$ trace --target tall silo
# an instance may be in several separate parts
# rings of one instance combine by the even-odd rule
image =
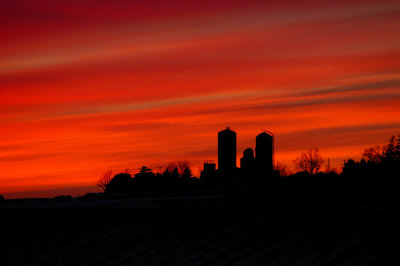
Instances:
[[[222,171],[223,172],[229,172],[236,168],[236,133],[233,131],[228,127],[226,129],[219,132],[218,133],[218,169]]]
[[[273,167],[274,161],[274,138],[272,133],[267,131],[264,131],[256,137],[256,146],[255,150],[256,156],[256,160],[257,168],[258,172],[264,176],[272,176]]]

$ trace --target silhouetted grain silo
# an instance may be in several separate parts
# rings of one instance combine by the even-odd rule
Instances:
[[[258,172],[265,176],[272,176],[273,167],[274,163],[274,138],[272,133],[267,131],[262,132],[264,133],[259,134],[256,138],[256,146],[255,150],[256,156],[256,163]]]
[[[247,171],[254,170],[255,165],[255,159],[253,149],[249,148],[248,148],[243,152],[243,156],[240,160],[240,166],[242,170]]]
[[[228,127],[226,129],[219,132],[218,135],[218,169],[222,171],[223,172],[228,172],[234,170],[236,167],[236,133],[233,131]]]

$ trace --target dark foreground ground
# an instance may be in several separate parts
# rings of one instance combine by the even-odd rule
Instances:
[[[373,208],[353,207],[348,209],[276,208],[274,204],[260,199],[248,199],[225,197],[206,197],[163,200],[124,200],[108,202],[86,203],[74,202],[70,203],[25,205],[11,204],[0,206],[1,219],[0,226],[0,265],[400,265],[400,212],[389,208]]]

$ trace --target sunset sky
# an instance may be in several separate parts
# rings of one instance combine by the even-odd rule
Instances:
[[[166,166],[171,161],[189,160],[196,175],[204,160],[217,160],[217,132],[228,126],[238,134],[237,163],[245,148],[255,146],[255,137],[263,128],[275,134],[275,160],[293,167],[292,160],[308,148],[318,147],[325,161],[329,158],[332,165],[340,167],[347,158],[359,159],[364,148],[385,143],[390,136],[400,134],[400,1],[294,1],[204,0],[200,1],[62,0],[5,0],[0,3],[0,191],[6,198],[53,196],[59,194],[79,195],[96,190],[95,184],[103,172],[112,169],[115,173],[129,167],[134,172],[143,164],[155,169]]]

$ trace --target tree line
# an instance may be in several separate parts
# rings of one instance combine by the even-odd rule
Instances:
[[[142,166],[136,174],[132,175],[129,169],[126,170],[113,176],[112,171],[110,170],[105,172],[99,180],[97,185],[102,188],[106,194],[113,193],[141,193],[150,192],[160,194],[170,194],[182,189],[190,189],[193,182],[195,182],[189,163],[186,161],[182,161],[177,163],[173,162],[169,164],[163,172],[154,173],[152,169],[146,166]]]
[[[364,150],[361,161],[356,161],[352,159],[345,161],[341,174],[329,167],[325,173],[321,172],[321,168],[324,162],[318,148],[310,149],[300,154],[293,162],[296,170],[295,174],[288,174],[288,169],[287,165],[277,163],[273,175],[269,178],[273,180],[283,176],[287,176],[287,180],[303,180],[299,188],[310,180],[319,179],[330,180],[336,184],[331,187],[337,186],[337,190],[345,190],[340,186],[344,186],[355,190],[359,188],[358,183],[362,182],[370,189],[374,186],[374,182],[380,178],[384,178],[389,179],[400,174],[400,135],[391,137],[388,143],[382,146],[371,147]],[[98,182],[98,186],[104,190],[105,194],[120,193],[128,193],[141,194],[148,193],[164,195],[177,193],[181,191],[215,188],[229,188],[233,187],[238,188],[249,185],[249,180],[253,180],[251,176],[245,176],[249,173],[240,172],[240,169],[227,178],[222,177],[218,174],[208,179],[199,179],[193,176],[189,163],[186,160],[181,162],[170,163],[165,169],[156,173],[151,169],[146,166],[142,166],[137,173],[132,175],[129,169],[115,175],[110,171],[105,172]],[[309,187],[303,189],[307,191],[311,187],[317,188],[313,182]],[[256,187],[259,186],[256,184],[250,184]]]

